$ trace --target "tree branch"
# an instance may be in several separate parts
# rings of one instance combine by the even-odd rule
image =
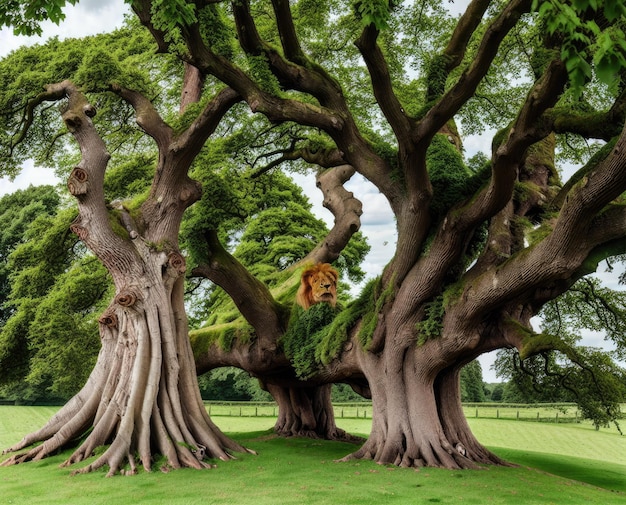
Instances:
[[[258,280],[235,258],[225,249],[218,239],[217,232],[213,230],[205,234],[208,260],[206,263],[199,265],[192,270],[192,275],[207,278],[225,290],[231,298],[243,316],[254,329],[262,348],[268,350],[276,349],[276,338],[284,332],[287,322],[283,320],[279,304],[275,301],[268,288]]]
[[[360,219],[362,212],[362,203],[354,197],[353,193],[346,190],[343,185],[355,174],[354,168],[348,165],[342,165],[319,173],[317,177],[317,186],[324,195],[323,205],[332,212],[335,217],[335,224],[328,234],[299,264],[312,263],[322,263],[331,262],[337,259],[351,238],[359,229],[361,224]]]
[[[240,95],[230,88],[226,88],[219,92],[207,105],[204,109],[192,123],[172,144],[171,149],[178,152],[189,151],[189,155],[194,159],[206,141],[215,130],[226,113],[237,103],[242,99]]]
[[[307,60],[301,48],[295,29],[288,0],[272,0],[272,3],[276,17],[276,24],[286,58],[300,65],[305,64]]]
[[[69,83],[69,81],[65,81],[59,85],[50,85],[45,87],[46,91],[37,95],[37,96],[27,102],[22,116],[21,127],[17,134],[12,137],[9,152],[9,157],[13,155],[14,148],[24,140],[27,135],[29,130],[33,123],[34,117],[34,111],[37,106],[47,101],[57,101],[63,99],[66,95],[66,90],[63,84]]]
[[[299,149],[295,148],[277,151],[271,154],[281,154],[281,156],[253,173],[251,177],[255,178],[278,166],[284,162],[302,159],[308,163],[318,165],[325,168],[334,167],[345,164],[343,153],[337,149],[319,149],[315,150],[304,147]]]
[[[135,252],[128,242],[116,234],[111,227],[108,210],[105,203],[103,189],[104,174],[110,157],[103,140],[96,130],[91,120],[96,114],[95,109],[73,83],[68,80],[45,87],[52,96],[62,97],[67,96],[68,102],[62,111],[62,117],[68,129],[80,147],[81,161],[72,171],[68,180],[68,188],[75,197],[78,203],[79,214],[70,228],[98,257],[116,280],[115,276],[139,275],[139,272],[131,272],[138,262],[133,261]]]
[[[379,31],[371,24],[363,29],[361,36],[354,42],[359,49],[368,68],[371,79],[374,95],[383,113],[388,121],[400,143],[411,142],[410,133],[414,125],[413,121],[406,115],[402,106],[394,93],[388,66],[384,56],[377,42]]]
[[[529,94],[514,124],[510,129],[509,134],[505,142],[495,149],[492,160],[492,176],[489,184],[469,205],[464,208],[462,213],[455,213],[459,221],[458,225],[463,229],[470,229],[498,212],[510,201],[520,164],[528,147],[548,135],[552,129],[551,122],[542,117],[547,110],[554,105],[567,81],[567,74],[564,66],[560,60],[554,60],[543,75],[537,82]]]
[[[452,118],[474,93],[479,84],[488,72],[503,39],[517,23],[521,15],[530,11],[532,0],[513,0],[508,3],[502,12],[494,21],[487,30],[482,40],[476,56],[467,70],[463,73],[459,79],[426,114],[420,123],[416,135],[416,139],[428,142],[436,132],[440,130],[447,121]],[[469,6],[480,12],[481,5],[478,1]],[[464,39],[459,33],[459,42]]]
[[[478,26],[479,26],[483,16],[492,0],[472,0],[456,25],[453,33],[443,53],[437,57],[435,62],[431,66],[427,82],[426,102],[428,103],[440,97],[445,92],[445,82],[451,71],[460,65],[464,57],[468,42]]]
[[[136,121],[143,131],[155,140],[160,151],[165,150],[171,142],[173,135],[173,130],[161,117],[151,102],[143,95],[137,91],[122,87],[116,84],[111,84],[111,90],[127,102],[134,108],[136,115]]]

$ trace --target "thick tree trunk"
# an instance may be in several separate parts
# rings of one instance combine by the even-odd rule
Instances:
[[[292,386],[266,384],[266,387],[278,404],[279,409],[278,418],[273,430],[279,435],[287,437],[293,436],[357,442],[363,440],[358,437],[349,434],[337,427],[331,400],[331,384],[319,386],[300,386],[296,384]]]
[[[482,447],[472,434],[462,412],[459,394],[458,373],[446,370],[439,374],[432,368],[432,363],[437,361],[437,356],[432,354],[435,346],[428,348],[413,345],[406,347],[389,348],[393,343],[388,342],[383,355],[364,353],[364,366],[371,389],[373,408],[372,430],[365,444],[357,451],[343,459],[371,459],[379,463],[407,467],[442,467],[452,469],[476,468],[478,463],[503,464],[501,460]]]
[[[510,466],[511,464],[503,460],[485,448],[475,437],[470,428],[462,408],[460,389],[460,375],[461,365],[443,370],[438,376],[434,386],[434,391],[437,401],[437,407],[442,427],[447,440],[454,441],[454,449],[462,455],[475,462],[483,464],[493,464]]]
[[[204,458],[230,459],[232,451],[245,451],[243,447],[225,437],[210,419],[201,400],[183,300],[185,261],[176,248],[180,220],[185,208],[199,197],[198,187],[176,167],[187,167],[171,155],[172,133],[145,99],[129,90],[121,91],[142,113],[137,120],[156,139],[162,153],[151,195],[141,209],[141,222],[137,222],[123,206],[112,210],[105,205],[103,190],[104,174],[109,158],[105,145],[90,121],[96,111],[70,81],[47,87],[51,99],[69,98],[62,117],[81,148],[82,158],[68,179],[68,189],[77,198],[79,214],[71,228],[107,268],[115,284],[116,296],[105,313],[99,318],[102,347],[95,367],[84,388],[41,429],[4,452],[17,452],[38,442],[43,443],[2,463],[8,465],[43,458],[85,437],[67,461],[67,465],[82,461],[92,456],[96,447],[107,446],[106,450],[78,473],[88,472],[108,464],[110,476],[119,472],[136,473],[136,456],[146,470],[150,470],[156,453],[165,456],[167,463],[162,469],[184,467],[202,468],[210,466]]]
[[[145,277],[130,280],[129,284],[137,288],[121,290],[107,311],[100,319],[102,347],[96,366],[83,390],[64,407],[40,430],[29,435],[5,452],[18,451],[37,442],[44,442],[26,453],[16,455],[4,462],[5,465],[43,458],[88,433],[84,440],[64,464],[69,465],[89,458],[98,446],[108,446],[104,453],[76,473],[88,472],[108,464],[110,476],[119,471],[134,473],[136,469],[135,454],[146,470],[150,470],[155,453],[167,457],[167,466],[174,468],[185,467],[202,468],[211,466],[202,459],[209,458],[230,459],[230,451],[245,451],[243,447],[224,436],[209,418],[200,397],[182,300],[182,274],[184,264],[176,254],[164,259],[162,253],[152,252],[144,265]],[[128,461],[129,469],[122,468]]]

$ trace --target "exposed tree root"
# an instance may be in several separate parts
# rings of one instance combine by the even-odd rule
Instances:
[[[335,421],[333,407],[330,398],[331,385],[301,387],[295,386],[279,386],[275,384],[266,384],[267,388],[279,405],[279,414],[273,431],[280,436],[287,437],[301,437],[331,440],[355,443],[361,443],[364,439],[352,435],[337,427]]]
[[[72,442],[84,437],[81,443],[62,466],[67,467],[92,457],[98,447],[106,447],[103,453],[83,468],[75,470],[73,474],[87,473],[106,466],[110,477],[118,473],[135,474],[139,465],[151,472],[154,453],[166,456],[168,469],[187,467],[201,469],[214,467],[208,460],[215,459],[226,461],[233,458],[232,452],[251,452],[224,435],[210,419],[199,395],[193,364],[184,363],[191,355],[185,349],[186,341],[177,338],[172,319],[157,310],[143,309],[144,305],[136,302],[132,309],[118,310],[119,332],[109,329],[103,332],[103,340],[111,340],[114,344],[104,343],[97,363],[86,386],[41,429],[27,436],[19,443],[7,449],[4,453],[17,452],[38,442],[42,443],[26,452],[14,455],[2,462],[3,466],[39,460],[69,446]],[[158,303],[145,305],[155,307]]]

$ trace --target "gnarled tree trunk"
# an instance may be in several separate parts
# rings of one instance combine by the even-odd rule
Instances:
[[[319,386],[306,386],[300,385],[295,382],[292,386],[269,384],[264,385],[278,404],[279,409],[277,421],[273,430],[279,435],[288,437],[295,436],[355,442],[361,439],[347,433],[336,425],[333,406],[331,400],[331,384],[326,384]]]
[[[150,471],[155,455],[162,454],[170,467],[208,468],[207,458],[230,459],[232,451],[245,451],[243,447],[225,437],[209,418],[200,396],[184,307],[183,292],[185,261],[176,248],[178,231],[183,210],[199,197],[199,189],[186,175],[186,169],[193,158],[183,148],[177,157],[170,147],[174,139],[172,131],[162,122],[147,100],[128,90],[116,90],[142,113],[140,124],[157,141],[161,155],[152,192],[142,207],[140,219],[135,220],[123,206],[112,210],[105,205],[103,193],[104,172],[109,159],[106,148],[91,121],[95,111],[73,84],[68,81],[48,87],[49,100],[69,99],[62,117],[82,149],[82,161],[73,171],[68,182],[69,189],[78,201],[79,215],[71,228],[103,263],[111,274],[116,290],[116,297],[99,320],[102,346],[96,365],[85,387],[43,427],[4,452],[17,452],[39,441],[43,444],[5,460],[5,465],[40,459],[80,438],[86,437],[65,463],[69,465],[90,458],[97,446],[107,446],[106,450],[92,462],[76,472],[87,472],[108,464],[108,475],[126,471],[123,466],[128,462],[130,474],[137,468],[136,454],[145,469]],[[220,96],[226,100],[217,103],[227,108],[233,97],[227,93]],[[212,130],[204,124],[204,137]],[[203,128],[201,123],[195,125],[194,133]]]

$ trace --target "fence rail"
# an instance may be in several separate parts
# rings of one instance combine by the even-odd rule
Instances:
[[[565,423],[578,422],[582,419],[576,404],[506,404],[484,403],[470,403],[462,405],[466,418],[506,419],[511,420]],[[210,415],[215,416],[248,417],[276,417],[278,413],[278,406],[272,402],[224,402],[206,401],[205,405]],[[334,403],[334,414],[337,419],[346,418],[372,419],[372,405],[368,402],[362,403]],[[626,404],[621,410],[626,411]]]

